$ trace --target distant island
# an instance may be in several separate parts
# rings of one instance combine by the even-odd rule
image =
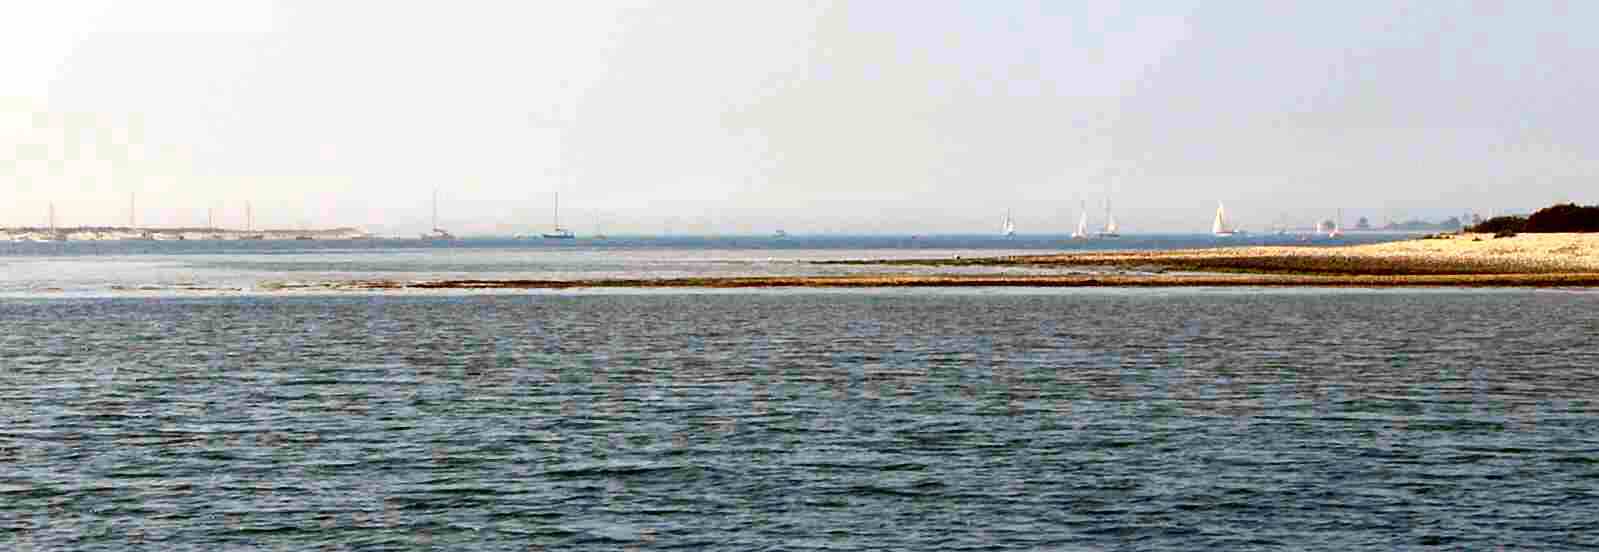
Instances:
[[[1412,220],[1401,222],[1391,222],[1380,228],[1381,230],[1390,231],[1421,232],[1448,231],[1456,231],[1462,229],[1463,223],[1459,217],[1451,217],[1440,222],[1431,222],[1420,220]],[[1370,226],[1357,223],[1356,230],[1366,230]]]

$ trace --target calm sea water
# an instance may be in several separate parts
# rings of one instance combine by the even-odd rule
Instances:
[[[492,550],[795,550],[1590,549],[1599,545],[1599,344],[1599,294],[1560,291],[1150,290],[1078,289],[559,293],[428,296],[400,294],[84,297],[25,297],[0,300],[0,550],[433,549]]]
[[[1296,236],[1218,239],[1207,235],[1130,235],[1118,240],[1072,240],[1065,236],[923,236],[811,236],[777,239],[766,237],[694,237],[545,240],[472,239],[449,242],[423,242],[415,240],[94,242],[36,243],[0,242],[0,297],[192,294],[197,292],[254,293],[264,291],[264,284],[372,279],[408,280],[462,278],[515,279],[659,278],[752,275],[795,276],[883,272],[884,267],[812,265],[812,260],[974,257],[1108,249],[1157,250],[1254,244],[1301,244]],[[1314,244],[1353,244],[1405,239],[1407,234],[1356,233],[1337,240],[1317,240]],[[979,267],[959,269],[895,267],[896,272],[1037,272],[1033,269]]]

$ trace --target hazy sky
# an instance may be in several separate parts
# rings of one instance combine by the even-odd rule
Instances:
[[[1134,231],[1205,231],[1218,199],[1243,223],[1257,228],[1286,215],[1297,225],[1344,208],[1348,217],[1436,217],[1469,209],[1533,208],[1559,200],[1599,203],[1599,39],[1597,2],[1003,2],[859,1],[496,2],[71,0],[19,3],[0,19],[0,225],[41,224],[52,200],[64,225],[125,223],[129,192],[137,192],[141,224],[196,224],[215,206],[235,225],[251,200],[259,226],[352,225],[405,234],[428,226],[430,191],[440,188],[442,225],[460,232],[510,232],[548,227],[553,191],[561,190],[563,221],[583,232],[663,232],[996,232],[1005,209],[1013,209],[1022,232],[1069,232],[1080,199],[1098,210],[1109,193],[1124,228]]]

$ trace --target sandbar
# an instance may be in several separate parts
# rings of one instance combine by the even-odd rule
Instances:
[[[562,280],[443,280],[421,281],[365,280],[309,284],[293,288],[366,290],[645,288],[701,288],[716,289],[793,287],[804,288],[967,287],[1313,287],[1599,287],[1599,234],[1526,234],[1498,239],[1490,235],[1458,234],[1376,244],[1348,246],[1251,246],[1159,251],[1104,251],[979,258],[819,261],[815,264],[854,265],[881,268],[883,272],[844,275]],[[927,266],[1060,268],[1062,273],[996,274],[944,274],[926,272]],[[894,267],[918,267],[917,273],[894,273]]]

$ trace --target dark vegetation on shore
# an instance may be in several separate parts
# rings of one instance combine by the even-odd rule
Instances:
[[[1504,216],[1491,218],[1469,228],[1470,232],[1491,233],[1497,236],[1510,235],[1517,233],[1576,233],[1599,232],[1599,206],[1579,206],[1573,203],[1567,203],[1541,209],[1528,216]]]

